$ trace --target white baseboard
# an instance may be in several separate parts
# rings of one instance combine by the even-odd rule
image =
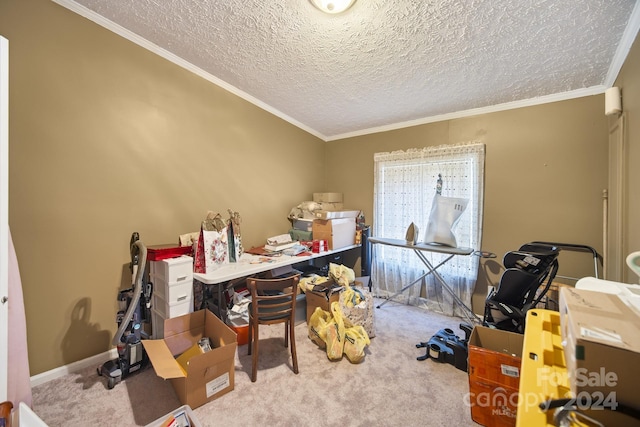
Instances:
[[[30,377],[31,387],[34,387],[64,376],[68,374],[77,372],[94,365],[96,368],[106,361],[113,359],[117,357],[117,349],[113,347],[113,349],[97,355],[92,356],[76,362],[66,365]]]

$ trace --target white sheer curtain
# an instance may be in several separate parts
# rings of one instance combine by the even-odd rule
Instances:
[[[458,246],[479,250],[481,243],[485,145],[480,143],[467,143],[374,154],[374,217],[372,235],[376,237],[404,239],[408,227],[413,221],[419,228],[419,242],[423,241],[437,184],[439,173],[443,180],[442,196],[467,198],[469,203],[454,230]],[[425,266],[412,251],[384,245],[373,245],[372,278],[377,294],[382,297],[390,297],[426,272]],[[449,315],[462,316],[463,312],[454,304],[453,299],[431,274],[394,299]],[[479,258],[475,256],[456,256],[438,270],[460,299],[471,308],[471,298],[477,278]],[[436,253],[424,252],[435,267],[446,257]]]

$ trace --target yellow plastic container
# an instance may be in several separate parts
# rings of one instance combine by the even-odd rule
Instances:
[[[562,343],[560,320],[560,312],[542,309],[534,309],[527,313],[522,359],[516,422],[516,427],[555,426],[553,418],[555,410],[542,411],[538,406],[549,399],[570,398],[571,394]],[[587,426],[576,423],[572,426]]]

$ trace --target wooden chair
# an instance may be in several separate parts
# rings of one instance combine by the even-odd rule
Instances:
[[[11,412],[13,408],[13,404],[9,401],[5,401],[5,402],[0,403],[0,426],[5,426],[10,427],[11,425]]]
[[[285,348],[290,344],[293,368],[294,373],[298,375],[298,368],[294,333],[296,297],[298,293],[299,274],[288,278],[268,279],[249,278],[247,282],[251,295],[252,301],[249,308],[249,323],[248,354],[252,356],[252,382],[256,382],[259,347],[259,325],[267,325],[279,323],[285,323]]]

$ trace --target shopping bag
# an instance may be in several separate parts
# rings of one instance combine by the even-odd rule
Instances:
[[[228,212],[230,216],[228,223],[228,233],[229,255],[229,262],[238,262],[244,251],[242,243],[241,228],[240,230],[241,219],[240,214],[228,208]]]
[[[369,338],[375,337],[375,314],[373,298],[371,293],[354,286],[347,286],[344,291],[340,293],[339,301],[343,316],[354,325],[359,325],[363,327]]]
[[[355,272],[350,268],[340,264],[329,263],[329,272],[328,277],[334,280],[338,285],[343,286],[349,286],[349,284],[354,282],[355,278]]]
[[[317,306],[310,318],[308,326],[308,335],[311,340],[322,349],[326,349],[326,339],[329,322],[332,318],[332,314]]]
[[[205,219],[202,223],[194,257],[194,271],[198,273],[208,273],[214,271],[222,265],[229,263],[228,250],[228,226],[222,219],[220,214],[216,214],[210,211]]]
[[[203,231],[201,227],[197,240],[194,243],[194,273],[206,273],[206,265],[204,249],[204,244]]]
[[[355,325],[345,329],[344,348],[343,350],[344,354],[351,363],[359,363],[363,361],[365,356],[365,348],[371,343],[368,335],[364,328],[360,325]]]
[[[343,354],[345,335],[345,321],[338,301],[331,302],[331,312],[333,316],[331,320],[328,322],[326,340],[326,349],[327,355],[330,360],[340,360]],[[347,326],[352,326],[349,322]]]
[[[446,197],[436,194],[433,200],[424,242],[428,244],[434,243],[452,247],[457,247],[457,243],[456,238],[453,232],[462,214],[465,210],[468,204],[468,199],[462,198]]]

